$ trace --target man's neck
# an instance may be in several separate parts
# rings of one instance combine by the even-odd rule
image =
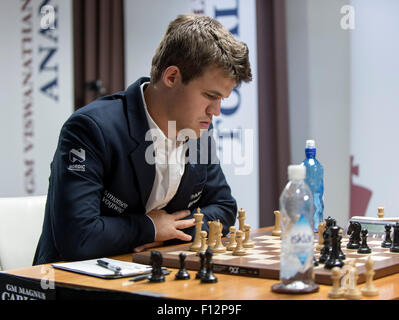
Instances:
[[[154,121],[167,138],[175,138],[168,136],[168,119],[166,101],[161,101],[161,98],[157,88],[155,88],[150,82],[144,89],[144,97],[147,107],[148,112]]]

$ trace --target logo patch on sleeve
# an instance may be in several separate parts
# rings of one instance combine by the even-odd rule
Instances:
[[[81,148],[79,149],[71,149],[69,153],[69,161],[74,164],[70,164],[68,167],[68,170],[73,171],[79,171],[84,172],[85,170],[85,165],[83,164],[78,164],[85,162],[85,150]]]

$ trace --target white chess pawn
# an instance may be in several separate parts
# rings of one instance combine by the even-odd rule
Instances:
[[[237,245],[236,240],[236,227],[234,226],[230,226],[229,230],[230,240],[228,245],[226,249],[229,251],[233,251],[234,249]]]
[[[332,287],[328,293],[328,297],[331,298],[335,299],[343,297],[344,292],[343,288],[340,287],[341,269],[339,267],[335,267],[333,268],[332,269],[332,273],[331,277],[333,282],[333,286]]]
[[[201,242],[201,247],[198,252],[197,250],[197,254],[198,256],[201,252],[205,252],[206,251],[208,247],[207,240],[207,233],[206,231],[202,231],[200,232]]]
[[[361,292],[363,296],[368,296],[368,297],[380,295],[378,291],[375,287],[373,283],[373,278],[375,273],[374,270],[374,262],[371,256],[369,256],[365,264],[366,266],[366,275],[365,273],[366,278],[366,282],[365,286],[361,289]]]
[[[246,248],[252,248],[254,247],[254,243],[250,238],[250,225],[246,224],[244,226],[244,230],[245,238],[243,242],[243,247]]]

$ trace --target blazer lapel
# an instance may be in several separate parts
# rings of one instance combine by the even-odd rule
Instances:
[[[127,113],[129,128],[129,133],[132,139],[136,141],[137,144],[134,150],[130,151],[130,157],[139,186],[139,192],[141,196],[142,202],[144,209],[151,192],[155,177],[155,163],[146,160],[146,155],[153,159],[153,143],[150,137],[147,137],[149,141],[146,141],[146,135],[149,129],[148,122],[146,116],[140,88],[141,84],[145,82],[149,82],[150,78],[140,78],[127,89],[126,97]]]

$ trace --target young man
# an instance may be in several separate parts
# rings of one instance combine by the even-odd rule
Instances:
[[[233,89],[243,81],[248,82],[252,79],[246,44],[238,41],[218,22],[208,17],[181,15],[171,22],[163,39],[159,45],[152,62],[151,78],[140,78],[125,91],[102,98],[75,112],[67,121],[62,128],[57,149],[52,164],[43,230],[37,249],[33,264],[41,264],[64,260],[80,260],[140,251],[151,247],[158,246],[169,240],[191,241],[194,233],[194,214],[199,206],[204,216],[203,230],[208,230],[207,222],[219,219],[224,226],[223,234],[228,233],[228,227],[235,224],[237,206],[218,161],[214,161],[215,151],[212,136],[209,131],[214,116],[219,116],[221,100],[229,96]]]

